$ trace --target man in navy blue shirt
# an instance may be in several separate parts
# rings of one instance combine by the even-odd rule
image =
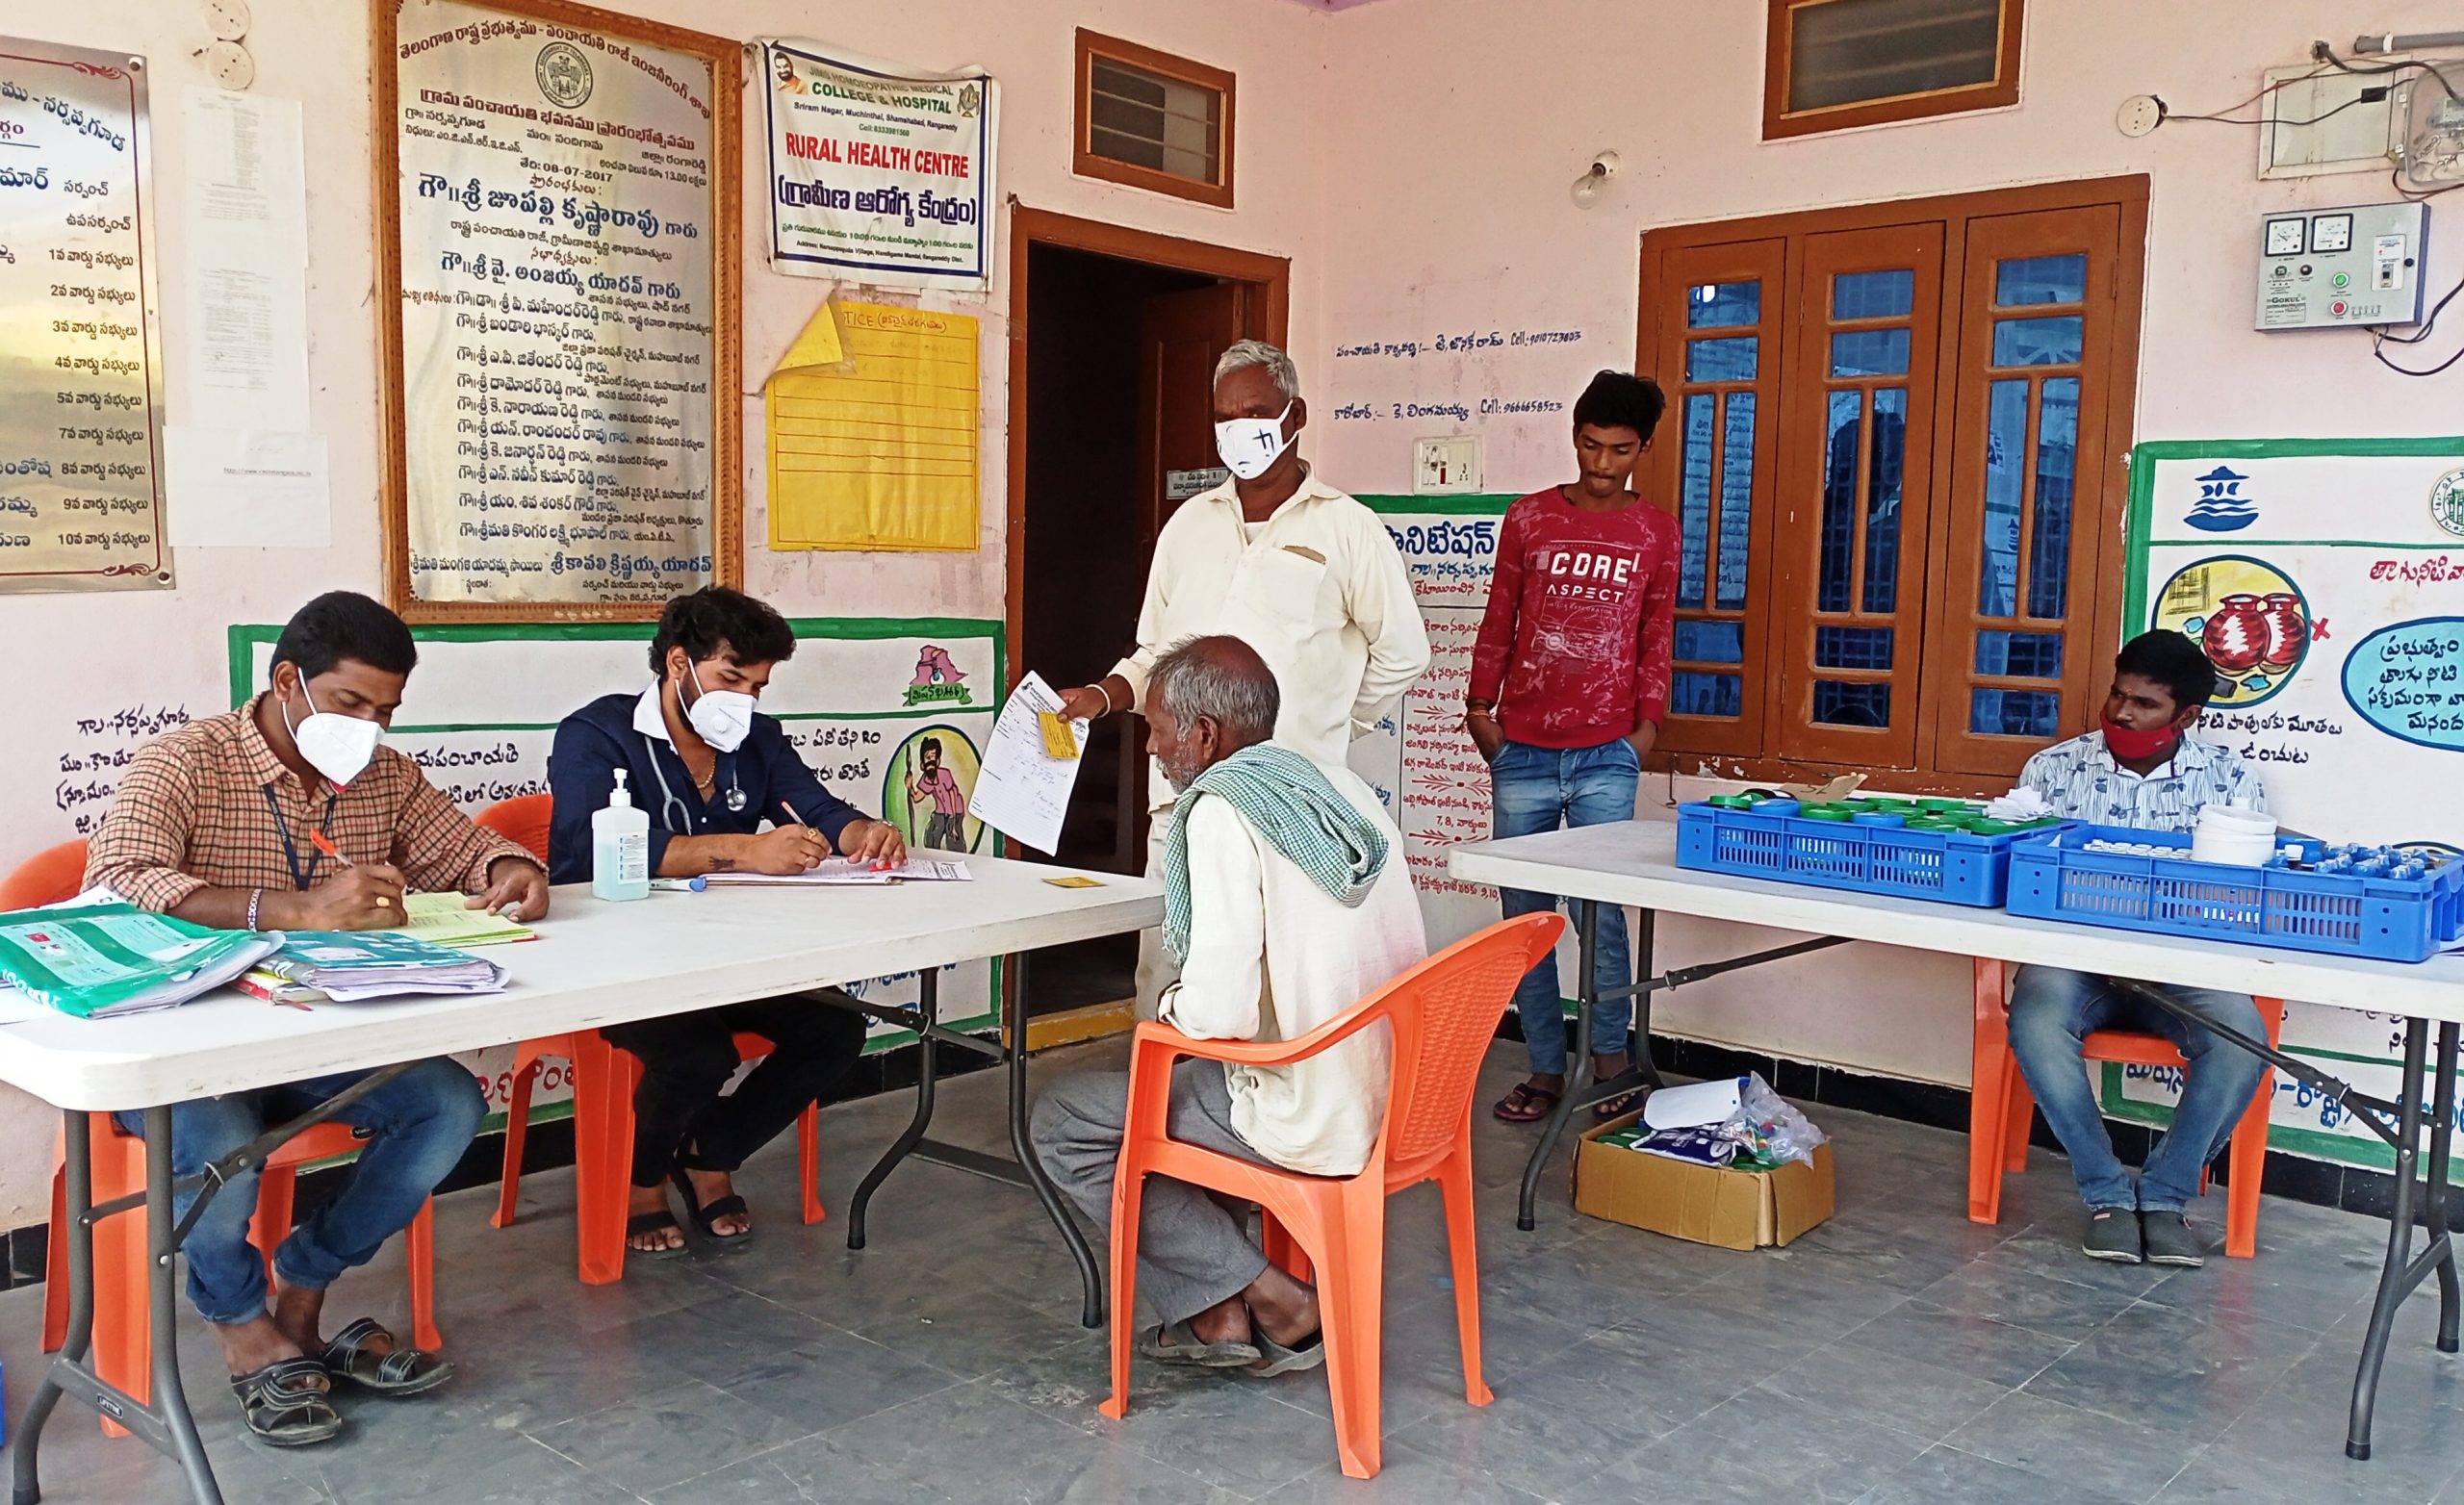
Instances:
[[[807,871],[834,853],[861,861],[904,862],[907,851],[895,827],[866,817],[827,790],[796,753],[780,723],[754,710],[774,668],[795,651],[792,630],[775,609],[739,592],[713,586],[672,600],[662,615],[649,656],[656,679],[646,689],[595,700],[559,724],[551,754],[551,880],[557,883],[588,881],[593,868],[591,816],[606,805],[621,768],[635,804],[650,813],[648,866],[654,876],[681,878],[733,870],[786,876]],[[722,1242],[746,1238],[753,1227],[731,1174],[835,1084],[861,1053],[863,1016],[807,996],[788,996],[606,1028],[608,1040],[641,1059],[627,1242],[642,1254],[674,1253],[685,1244],[665,1194],[672,1183],[704,1237]],[[774,1047],[731,1096],[719,1095],[739,1063],[733,1037],[740,1031],[761,1035]]]

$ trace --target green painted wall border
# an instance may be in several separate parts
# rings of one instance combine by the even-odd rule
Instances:
[[[2147,553],[2152,542],[2152,490],[2156,463],[2165,460],[2237,459],[2464,455],[2464,436],[2412,438],[2186,440],[2145,441],[2133,446],[2129,453],[2130,478],[2126,524],[2125,590],[2122,625],[2124,638],[2136,633],[2146,620],[2148,585]],[[2273,547],[2299,547],[2300,541],[2286,541]]]
[[[787,622],[799,640],[877,641],[914,636],[989,639],[993,645],[993,700],[989,704],[954,707],[944,704],[893,712],[791,713],[778,720],[924,718],[974,713],[997,715],[1008,685],[1006,622],[1001,619],[945,616],[911,617],[790,618]],[[415,642],[460,643],[562,641],[649,641],[655,633],[655,623],[427,624],[411,627]],[[226,629],[227,674],[232,707],[243,706],[254,692],[253,648],[279,640],[280,625],[232,624]],[[944,1022],[948,1028],[968,1033],[997,1028],[1003,1011],[1004,969],[997,958],[985,958],[989,971],[988,1010],[973,1019]],[[448,724],[397,727],[398,733],[552,729],[557,722],[534,724]],[[893,1030],[867,1039],[862,1053],[872,1056],[916,1043],[914,1031]],[[534,1110],[532,1122],[548,1121],[571,1111],[564,1104]],[[491,1114],[486,1127],[500,1131],[503,1114]]]
[[[1427,496],[1384,494],[1360,496],[1355,498],[1375,513],[1382,515],[1414,514],[1466,516],[1500,516],[1526,493],[1508,494],[1450,494]]]
[[[787,622],[799,640],[879,641],[914,635],[990,639],[994,646],[994,699],[989,706],[996,714],[1007,684],[1006,623],[1000,619],[944,616],[912,617],[790,618]],[[656,630],[654,623],[429,624],[411,627],[415,642],[462,643],[543,641],[649,642]],[[282,630],[279,625],[235,624],[227,627],[227,676],[233,708],[244,703],[256,688],[253,674],[253,647],[277,641]],[[507,727],[442,725],[398,727],[406,732],[530,728],[534,723]],[[903,712],[813,713],[811,717],[868,719],[908,714]],[[779,719],[807,719],[805,712]],[[553,721],[534,725],[553,727]]]

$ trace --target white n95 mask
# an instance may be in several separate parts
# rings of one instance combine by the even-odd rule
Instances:
[[[687,719],[695,733],[720,752],[733,752],[748,737],[757,701],[753,696],[741,692],[725,690],[714,692],[704,690],[698,676],[698,669],[688,666],[698,696],[687,709]]]
[[[1219,454],[1227,469],[1242,480],[1253,480],[1271,467],[1292,443],[1283,433],[1283,424],[1293,409],[1290,400],[1283,411],[1271,420],[1246,418],[1218,422],[1214,425]]]
[[[369,766],[384,730],[375,721],[319,711],[303,678],[301,688],[311,713],[293,727],[286,702],[282,705],[285,722],[301,755],[335,787],[346,785]]]

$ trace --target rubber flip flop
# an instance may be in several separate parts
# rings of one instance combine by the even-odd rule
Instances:
[[[1150,1329],[1142,1337],[1140,1350],[1144,1357],[1162,1363],[1207,1368],[1245,1368],[1261,1361],[1262,1349],[1252,1343],[1233,1341],[1207,1342],[1197,1338],[1186,1320]]]
[[[680,1240],[674,1245],[654,1249],[639,1248],[629,1241],[634,1236],[673,1229],[680,1235],[682,1230],[671,1211],[661,1210],[629,1216],[626,1225],[627,1245],[626,1250],[628,1257],[654,1259],[677,1259],[689,1253],[689,1243]]]
[[[1313,1335],[1298,1344],[1288,1347],[1274,1340],[1261,1329],[1253,1328],[1253,1338],[1262,1354],[1262,1362],[1239,1371],[1247,1377],[1264,1378],[1290,1372],[1319,1368],[1324,1363],[1325,1355],[1322,1332]]]
[[[1525,1083],[1516,1084],[1505,1097],[1493,1107],[1493,1116],[1502,1121],[1514,1123],[1540,1122],[1548,1117],[1559,1100],[1561,1094]]]

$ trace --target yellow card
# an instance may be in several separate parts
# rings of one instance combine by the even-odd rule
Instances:
[[[1073,727],[1068,721],[1053,711],[1038,711],[1038,717],[1047,755],[1057,759],[1073,759],[1079,757],[1080,752]]]
[[[1068,875],[1060,877],[1049,878],[1044,880],[1049,884],[1067,888],[1082,888],[1104,886],[1100,880],[1081,875]]]

